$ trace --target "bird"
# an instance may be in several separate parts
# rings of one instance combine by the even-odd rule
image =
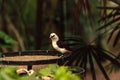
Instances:
[[[53,49],[54,49],[59,52],[63,54],[66,53],[72,53],[72,50],[66,45],[61,41],[60,40],[57,34],[55,33],[51,33],[49,38],[51,39],[52,43],[52,45]]]

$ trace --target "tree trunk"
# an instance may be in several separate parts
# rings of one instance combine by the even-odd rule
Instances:
[[[65,27],[64,24],[64,9],[63,11],[64,5],[64,0],[58,0],[58,2],[60,13],[59,18],[60,16],[60,22],[59,26],[56,26],[59,28],[57,28],[59,32],[58,33],[61,39],[63,40],[64,38]]]
[[[2,0],[1,11],[1,15],[2,23],[1,21],[2,25],[2,28],[1,29],[6,33],[8,33],[7,28],[7,24],[5,19],[6,11],[6,3],[7,1],[6,0]]]
[[[36,20],[36,25],[35,38],[35,42],[36,40],[35,45],[36,49],[40,49],[41,47],[43,35],[43,20],[42,22],[43,18],[42,20],[43,10],[43,4],[44,0],[37,0],[37,7]]]

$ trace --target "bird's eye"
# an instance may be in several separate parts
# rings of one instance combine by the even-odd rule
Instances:
[[[52,35],[53,38],[55,35]]]

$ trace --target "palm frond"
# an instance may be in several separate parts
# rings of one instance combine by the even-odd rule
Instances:
[[[104,68],[99,60],[99,58],[96,54],[96,53],[93,52],[93,55],[98,65],[98,66],[103,74],[106,80],[110,80]]]
[[[114,58],[117,57],[110,52],[106,50],[101,47],[100,48],[97,44],[95,45],[88,44],[84,42],[84,40],[78,40],[70,39],[68,40],[73,40],[74,43],[72,43],[76,45],[70,45],[76,48],[75,49],[68,59],[67,58],[67,63],[66,65],[78,66],[84,68],[85,70],[84,75],[88,74],[87,73],[88,68],[89,69],[91,70],[91,73],[93,80],[96,80],[96,76],[97,76],[95,68],[94,64],[95,65],[97,63],[99,69],[102,73],[104,77],[106,80],[110,80],[108,75],[107,74],[107,73],[102,64],[102,62],[107,60],[111,62],[113,64],[119,67],[120,67],[120,65],[119,61]],[[82,43],[78,41],[83,41],[82,45],[80,44]],[[89,67],[90,64],[90,68]]]
[[[96,75],[94,65],[91,53],[89,53],[89,62],[90,66],[93,79],[94,80],[96,80]]]
[[[119,32],[118,32],[114,41],[113,46],[115,46],[119,40],[120,36],[120,29]]]
[[[116,30],[118,30],[120,24],[119,24],[116,26],[115,27],[110,34],[108,38],[107,43],[109,43],[109,42],[112,37],[112,36]]]
[[[109,63],[110,64],[106,65],[106,68],[109,72],[110,74],[113,70],[114,71],[116,72],[120,70],[120,67],[116,65]],[[116,61],[117,59],[120,63],[120,53],[116,56]]]
[[[103,22],[109,19],[115,17],[113,16],[119,15],[119,12],[113,9],[108,15],[101,18],[100,19],[98,22]]]
[[[114,57],[110,56],[110,53],[105,50],[102,49],[101,51],[101,48],[97,47],[99,48],[95,48],[100,52],[102,53],[99,55],[110,61],[111,63],[120,67],[120,62],[119,61],[115,59],[115,54]],[[104,51],[105,51],[105,52],[104,53]]]
[[[114,19],[104,25],[97,29],[98,30],[106,29],[107,28],[112,26],[109,26],[115,23],[120,20],[120,17],[118,17]]]
[[[102,21],[103,23],[100,28],[97,29],[97,31],[109,29],[111,30],[112,28],[112,33],[111,31],[110,35],[108,39],[108,43],[110,41],[112,36],[113,36],[114,32],[118,30],[119,28],[120,22],[119,24],[120,16],[120,7],[119,6],[115,7],[108,7],[104,6],[106,7],[98,7],[98,9],[109,10],[111,10],[111,12],[106,15],[99,20],[100,24]],[[117,46],[116,45],[119,39],[119,31],[114,41],[113,46]],[[118,3],[118,5],[119,5],[119,4]]]
[[[120,5],[120,1],[118,0],[109,0],[111,1],[119,5]]]

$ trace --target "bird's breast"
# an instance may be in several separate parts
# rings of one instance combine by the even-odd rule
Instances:
[[[53,42],[52,45],[54,49],[62,53],[65,53],[69,50],[64,49],[66,48],[61,48],[57,45],[58,44]]]
[[[52,44],[53,48],[56,48],[54,49],[58,48],[58,46],[54,41]]]

